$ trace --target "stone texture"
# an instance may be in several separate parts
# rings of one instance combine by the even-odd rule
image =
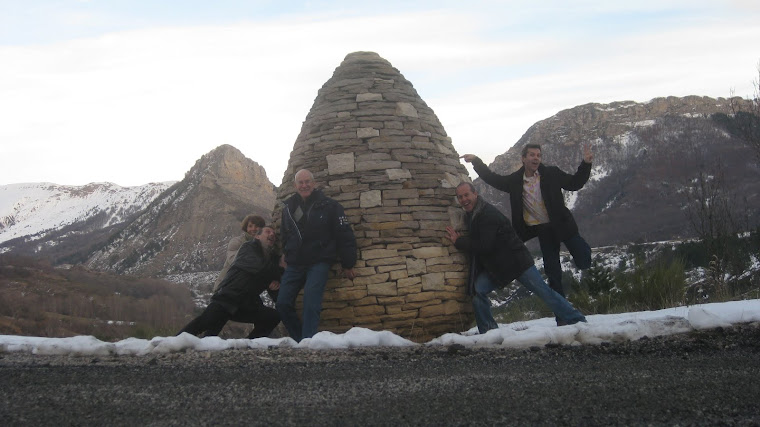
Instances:
[[[382,192],[379,190],[369,190],[361,193],[360,198],[360,208],[368,208],[378,206],[382,206]]]
[[[326,155],[326,159],[328,164],[328,171],[330,175],[338,175],[353,172],[355,168],[354,156],[353,153],[343,153],[339,154]]]
[[[325,293],[321,330],[343,332],[354,326],[386,330],[417,341],[426,341],[447,332],[459,332],[471,327],[473,319],[470,299],[466,294],[467,261],[443,238],[445,225],[462,227],[461,210],[456,203],[454,187],[459,181],[470,180],[448,136],[435,114],[419,96],[410,82],[386,60],[371,52],[356,52],[348,55],[320,90],[296,140],[277,198],[282,201],[293,194],[293,174],[304,167],[313,172],[318,186],[329,196],[341,202],[357,236],[359,259],[354,280],[340,279],[338,263],[334,266]],[[278,204],[273,213],[275,224],[279,226],[281,208]]]

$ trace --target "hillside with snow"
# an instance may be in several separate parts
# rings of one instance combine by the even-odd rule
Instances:
[[[753,150],[727,125],[730,103],[727,99],[690,96],[657,98],[643,104],[629,101],[606,104],[591,103],[564,110],[531,126],[519,141],[488,165],[491,170],[501,175],[511,174],[521,167],[521,150],[527,144],[541,144],[543,164],[556,166],[568,173],[574,173],[580,164],[583,144],[590,143],[594,158],[590,179],[580,191],[565,192],[566,204],[572,211],[583,237],[594,247],[694,238],[696,234],[687,217],[688,208],[699,203],[694,194],[700,194],[699,176],[706,177],[712,187],[723,189],[749,229],[760,224],[760,171]],[[487,185],[473,172],[474,185],[483,197],[511,217],[509,194]],[[735,102],[744,102],[736,97]]]
[[[41,250],[46,246],[55,245],[57,240],[78,233],[82,234],[92,230],[108,228],[126,221],[143,210],[157,197],[171,186],[174,182],[164,182],[132,187],[124,187],[111,183],[93,183],[82,186],[71,186],[48,183],[33,183],[13,184],[0,186],[0,253],[8,252],[15,248],[27,253]],[[88,224],[74,229],[61,236],[60,231],[78,224]],[[26,243],[35,242],[36,250],[24,250]]]

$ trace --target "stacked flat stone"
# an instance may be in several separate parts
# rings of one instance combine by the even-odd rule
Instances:
[[[373,52],[356,52],[348,55],[320,90],[297,138],[277,198],[282,202],[294,193],[294,174],[305,167],[314,173],[318,188],[344,206],[357,238],[358,248],[357,277],[351,281],[339,275],[339,264],[333,267],[325,290],[320,329],[341,333],[355,326],[378,330],[387,330],[418,342],[423,342],[448,332],[459,332],[471,327],[473,319],[471,301],[466,292],[468,270],[467,259],[443,237],[445,226],[452,225],[461,229],[463,213],[456,201],[455,185],[470,178],[442,125],[413,87],[389,62]],[[282,217],[279,204],[272,215],[276,222]]]

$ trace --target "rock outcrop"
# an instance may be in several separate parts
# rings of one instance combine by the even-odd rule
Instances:
[[[455,186],[468,177],[449,138],[431,108],[422,100],[413,87],[389,62],[372,52],[356,52],[348,55],[320,90],[296,140],[277,198],[282,201],[294,193],[294,173],[303,168],[311,170],[320,188],[343,205],[354,229],[358,242],[357,278],[350,280],[337,276],[333,269],[324,296],[321,329],[341,333],[355,326],[389,331],[417,341],[424,341],[448,332],[458,332],[470,328],[473,319],[470,298],[466,295],[467,261],[443,236],[446,225],[461,223],[462,212],[455,199]],[[279,206],[272,215],[276,222],[281,218]]]
[[[751,149],[728,130],[717,116],[731,113],[730,101],[745,109],[747,100],[690,96],[657,98],[645,103],[627,101],[608,104],[586,104],[562,111],[531,126],[515,145],[488,166],[497,173],[508,174],[521,167],[521,149],[526,143],[542,144],[544,163],[558,166],[568,173],[573,173],[581,162],[582,144],[590,143],[595,154],[591,179],[581,191],[566,193],[566,201],[573,211],[582,234],[592,246],[601,246],[694,237],[694,231],[685,214],[690,192],[699,173],[722,178],[725,192],[731,191],[740,197],[735,200],[736,212],[746,212],[745,222],[751,226],[760,222],[760,172]],[[474,184],[481,195],[510,216],[509,195],[487,185],[476,178]]]
[[[274,187],[269,181],[263,168],[231,145],[222,145],[200,158],[182,180],[164,192],[137,218],[118,233],[112,236],[108,244],[90,256],[87,265],[92,268],[124,274],[152,276],[219,270],[224,262],[226,247],[230,238],[239,233],[241,220],[248,214],[258,214],[268,219],[275,202]]]

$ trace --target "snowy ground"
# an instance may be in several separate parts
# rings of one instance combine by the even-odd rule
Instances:
[[[226,340],[216,337],[198,338],[188,334],[183,334],[177,337],[156,337],[150,340],[131,338],[114,343],[101,341],[91,336],[81,336],[66,338],[49,338],[0,335],[0,352],[25,352],[44,355],[142,355],[181,352],[188,350],[215,351],[237,348],[265,349],[273,346],[312,349],[341,349],[361,347],[447,346],[457,344],[467,347],[492,347],[525,348],[550,344],[576,345],[637,340],[645,336],[652,337],[684,333],[693,330],[730,326],[734,324],[760,321],[760,300],[743,301],[698,305],[645,312],[587,316],[588,323],[557,327],[553,318],[547,318],[501,325],[499,329],[480,335],[473,329],[460,334],[454,333],[445,334],[424,344],[417,344],[387,331],[378,332],[363,328],[354,328],[343,334],[320,332],[312,338],[298,343],[289,338],[231,339]]]

